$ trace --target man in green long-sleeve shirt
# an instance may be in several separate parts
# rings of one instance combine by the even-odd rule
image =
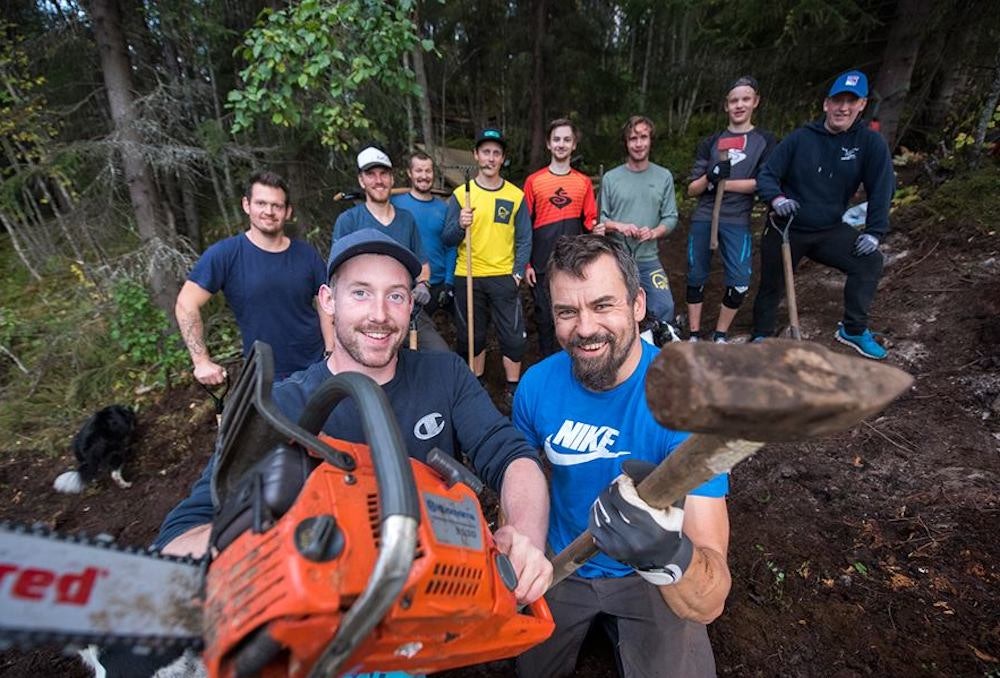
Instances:
[[[626,163],[609,171],[604,177],[600,189],[600,220],[593,232],[615,240],[634,257],[639,268],[640,283],[646,294],[648,314],[657,322],[652,331],[658,345],[677,338],[677,333],[671,325],[674,315],[674,303],[668,280],[659,258],[657,241],[670,233],[676,227],[678,216],[672,175],[667,169],[648,160],[656,129],[653,122],[645,116],[632,116],[623,127],[622,136],[628,155]]]

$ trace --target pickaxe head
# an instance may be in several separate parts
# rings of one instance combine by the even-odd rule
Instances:
[[[647,401],[654,416],[660,423],[672,429],[766,442],[799,440],[846,430],[877,413],[910,387],[913,378],[901,370],[887,365],[835,353],[814,343],[775,339],[758,343],[735,345],[677,342],[665,346],[648,371],[646,383]]]

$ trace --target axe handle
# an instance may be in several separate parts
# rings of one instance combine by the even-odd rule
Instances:
[[[781,249],[783,264],[785,288],[789,314],[789,320],[792,338],[796,340],[801,340],[801,334],[798,313],[790,244],[786,238],[782,242]]]
[[[727,472],[736,464],[755,453],[764,443],[728,438],[721,436],[705,434],[693,434],[671,453],[638,485],[637,490],[640,497],[654,508],[665,509],[686,496],[690,491],[719,474]],[[553,558],[553,578],[550,589],[574,572],[598,551],[589,530],[579,535],[574,541]]]
[[[724,195],[726,180],[722,179],[717,183],[711,222],[710,239],[710,250],[714,251],[718,249],[718,235],[719,223],[722,200]],[[721,163],[729,159],[729,149],[723,149],[718,152],[718,158]]]
[[[465,234],[466,282],[466,313],[467,335],[467,359],[469,368],[475,375],[474,360],[474,310],[472,264],[472,248],[471,244],[472,226],[470,225]],[[466,169],[465,182],[465,209],[471,209],[471,198],[469,173]]]

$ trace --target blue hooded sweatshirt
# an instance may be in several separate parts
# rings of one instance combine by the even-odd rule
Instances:
[[[868,201],[868,208],[865,232],[882,239],[888,231],[888,213],[895,186],[895,179],[889,149],[880,135],[869,129],[860,117],[850,129],[835,135],[826,129],[823,117],[793,131],[772,152],[757,177],[757,190],[760,198],[769,204],[775,197],[783,195],[799,202],[800,208],[792,225],[792,231],[815,231],[828,229],[840,223],[842,215],[860,185],[864,185]]]

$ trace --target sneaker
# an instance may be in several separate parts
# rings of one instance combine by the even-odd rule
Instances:
[[[713,342],[717,344],[728,344],[729,342],[727,336],[727,334],[723,332],[715,331],[713,335]]]
[[[699,335],[695,333],[690,335],[687,342],[692,343],[696,343],[700,341],[701,339]]]
[[[852,335],[847,333],[842,325],[840,326],[835,334],[835,339],[839,342],[852,347],[862,355],[875,360],[881,360],[885,358],[887,354],[886,349],[879,344],[874,338],[871,332],[867,329],[859,335]]]
[[[768,337],[762,335],[758,335],[751,338],[750,343],[754,344],[758,344],[764,342]]]

